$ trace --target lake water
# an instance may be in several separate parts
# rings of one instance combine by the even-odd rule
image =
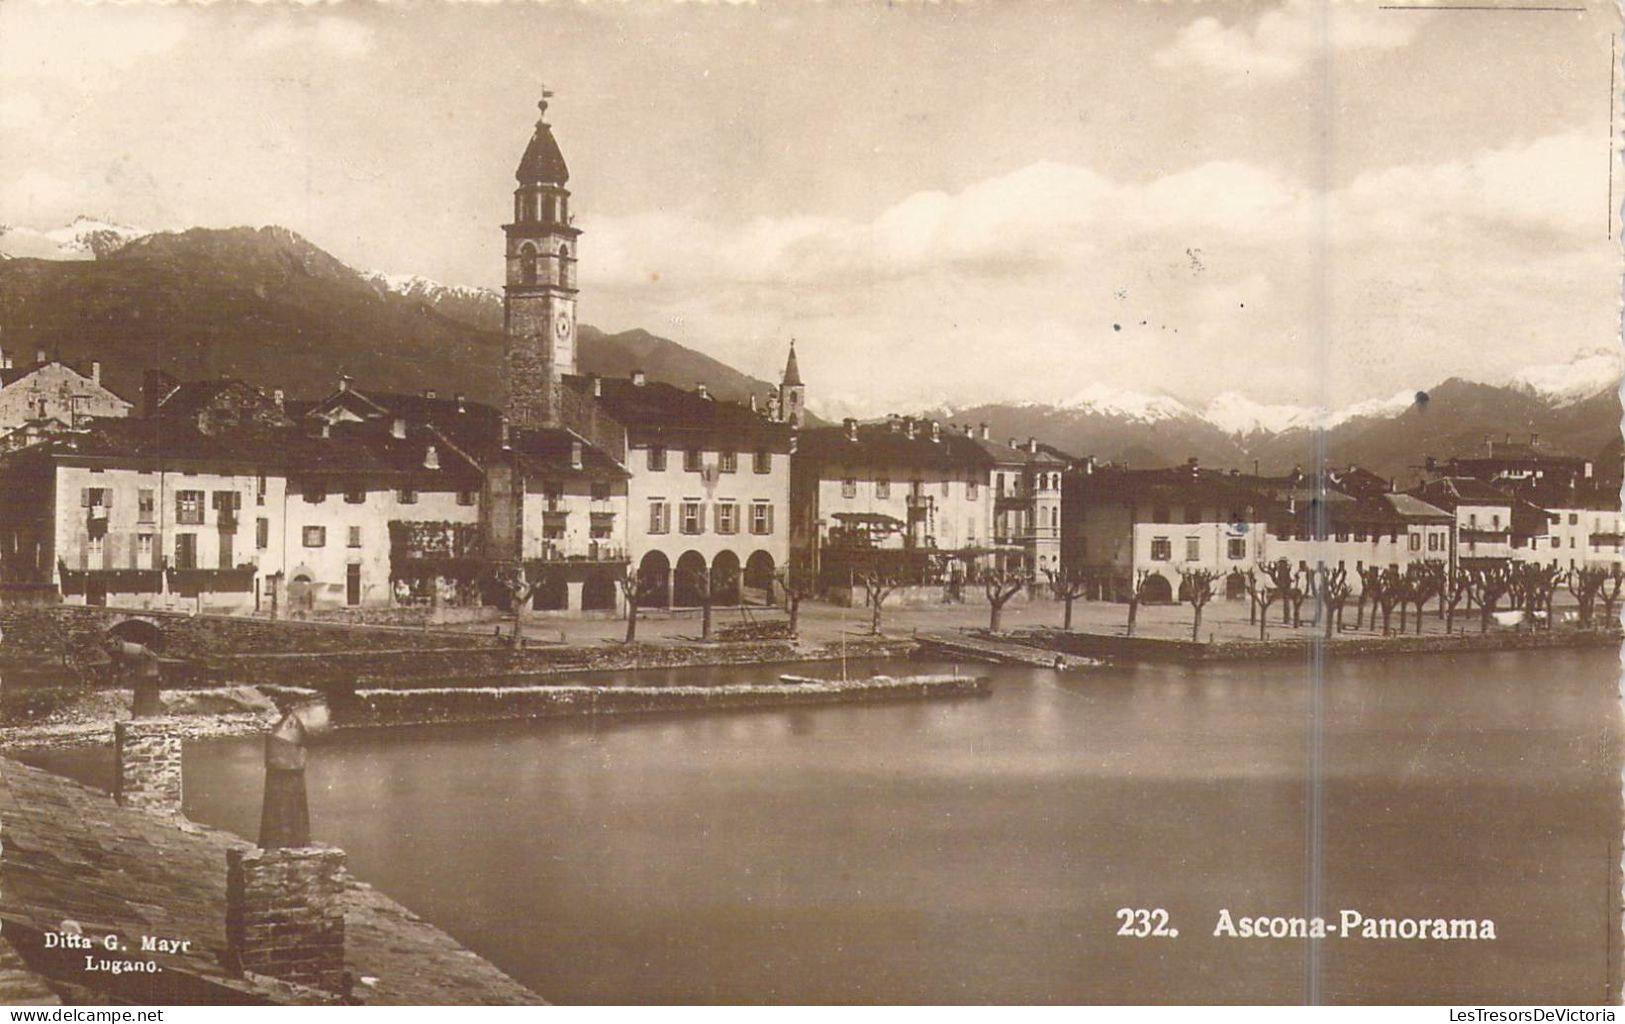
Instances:
[[[997,668],[990,698],[736,713],[381,730],[341,734],[313,753],[310,781],[314,835],[347,850],[354,870],[554,1002],[1297,1002],[1604,1002],[1620,956],[1609,911],[1619,887],[1620,794],[1617,655],[1593,650],[1336,661],[1325,666],[1319,737],[1309,729],[1312,692],[1303,662],[1152,667],[1095,674]],[[1493,918],[1495,941],[1215,938],[1218,913],[1304,915],[1317,889],[1322,915]],[[186,749],[186,812],[194,819],[254,837],[262,785],[259,740],[191,742]],[[1165,908],[1178,937],[1118,937],[1118,908]],[[105,784],[107,755],[52,754],[33,761]],[[727,668],[653,674],[671,681],[761,679],[769,671]]]

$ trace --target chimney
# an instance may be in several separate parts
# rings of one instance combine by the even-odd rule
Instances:
[[[321,438],[326,439],[331,437],[331,422],[325,419],[320,422],[319,432]]]
[[[979,423],[979,434],[981,440],[986,441],[990,439],[989,425],[985,422]]]
[[[596,374],[590,376],[591,383],[591,387],[593,398],[602,397],[602,378]]]
[[[395,439],[400,440],[405,439],[407,431],[407,425],[405,417],[395,417],[392,422],[391,435]]]
[[[47,351],[43,348],[36,349],[36,362],[42,364],[47,362]]]
[[[1529,436],[1529,444],[1532,448],[1539,444],[1539,433],[1531,432]]]
[[[180,815],[182,800],[181,737],[167,718],[143,718],[116,722],[114,739],[116,771],[113,795],[118,805],[160,814]]]
[[[1018,440],[1013,437],[1007,438],[1007,445],[1010,449],[1015,450],[1019,449]]]
[[[695,392],[697,396],[703,399],[710,399],[710,394],[707,386],[703,381],[696,384]]]
[[[233,972],[258,974],[345,995],[351,983],[344,964],[346,871],[344,851],[311,843],[305,775],[308,742],[329,730],[326,704],[319,701],[296,705],[265,738],[265,784],[258,850],[227,850],[226,939],[224,965]]]
[[[501,450],[511,450],[511,430],[509,422],[505,415],[500,418],[500,427],[499,431],[500,443]]]
[[[11,369],[11,357],[8,351],[0,349],[0,369]]]
[[[1030,436],[1027,441],[1026,449],[1031,454],[1035,454],[1038,450],[1036,438]]]
[[[940,424],[935,420],[931,420],[931,439],[933,443],[941,443],[941,435]]]
[[[426,389],[423,393],[424,398],[433,400],[437,398],[437,391],[434,389]]]
[[[752,413],[758,413],[758,398],[753,392],[749,397],[749,408]]]
[[[888,416],[888,425],[892,433],[900,433],[902,429],[902,418],[898,415],[894,413]]]
[[[578,439],[572,440],[571,447],[571,467],[575,470],[581,470],[583,466],[584,454],[582,442]]]
[[[440,468],[440,462],[437,450],[434,445],[428,445],[425,450],[423,465],[424,469],[436,470]]]
[[[916,439],[916,421],[912,416],[904,418],[903,423],[905,436],[910,440]]]
[[[338,383],[338,392],[343,393],[350,391],[351,379],[349,375],[345,374],[339,376]]]
[[[846,436],[849,441],[854,441],[858,440],[857,419],[848,417],[843,420]]]
[[[466,414],[466,401],[465,396],[461,393],[457,393],[455,398],[457,409],[457,413],[462,414]]]
[[[285,390],[279,387],[273,390],[272,397],[273,402],[278,410],[285,410]]]
[[[98,360],[92,360],[91,365],[91,372],[90,376],[93,383],[100,384],[101,380],[102,363]]]
[[[642,387],[646,385],[647,380],[645,372],[641,369],[634,369],[631,373],[630,378],[633,385],[638,387]]]

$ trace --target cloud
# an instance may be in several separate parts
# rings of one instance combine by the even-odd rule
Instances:
[[[846,407],[886,411],[914,396],[1060,398],[1089,380],[1141,387],[1152,381],[1204,397],[1244,374],[1253,397],[1342,403],[1435,383],[1465,364],[1528,358],[1531,344],[1553,356],[1595,334],[1609,307],[1592,296],[1609,263],[1599,236],[1606,141],[1567,132],[1476,153],[1460,160],[1396,166],[1361,174],[1337,189],[1321,190],[1264,166],[1238,161],[1209,161],[1143,181],[1118,180],[1083,166],[1043,161],[951,191],[906,195],[867,219],[805,216],[765,217],[730,226],[680,208],[621,218],[584,218],[583,277],[608,305],[640,311],[629,323],[661,324],[756,373],[770,373],[783,352],[764,350],[762,339],[793,334],[804,340],[803,368],[810,376],[821,357],[841,377]],[[1520,339],[1486,347],[1485,339]]]
[[[258,23],[245,37],[245,46],[250,50],[268,52],[292,48],[303,50],[319,49],[341,57],[359,57],[371,53],[376,35],[371,27],[351,19],[332,15],[313,16],[304,14],[288,14]]]
[[[1249,25],[1227,25],[1214,16],[1200,17],[1183,28],[1172,44],[1154,54],[1155,63],[1164,68],[1193,67],[1239,78],[1279,80],[1299,74],[1317,54],[1336,51],[1391,50],[1406,45],[1416,34],[1426,16],[1412,12],[1386,12],[1366,4],[1289,0],[1280,7],[1263,13]]]
[[[124,70],[142,59],[170,52],[188,36],[191,24],[186,12],[144,5],[134,6],[0,3],[0,78],[37,78],[79,80]]]

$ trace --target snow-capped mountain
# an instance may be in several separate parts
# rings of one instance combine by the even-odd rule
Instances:
[[[80,215],[69,224],[61,227],[44,230],[21,227],[0,226],[0,258],[27,257],[57,260],[87,260],[105,257],[133,240],[151,234],[150,230],[98,218]]]
[[[361,275],[382,294],[395,295],[427,306],[440,314],[489,330],[500,330],[502,322],[502,296],[498,290],[474,286],[447,284],[421,275],[366,271]]]
[[[1127,389],[1117,389],[1096,383],[1057,404],[1057,408],[1076,414],[1117,417],[1147,423],[1188,417],[1194,414],[1189,408],[1173,397]]]
[[[1584,349],[1567,362],[1528,367],[1514,374],[1508,383],[1514,387],[1544,399],[1560,407],[1583,401],[1610,387],[1617,387],[1625,371],[1625,352],[1617,343]]]

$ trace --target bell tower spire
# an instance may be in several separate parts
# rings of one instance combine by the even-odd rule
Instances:
[[[791,338],[785,369],[781,380],[780,395],[780,411],[782,420],[798,428],[803,426],[805,411],[805,387],[799,372],[794,339]]]
[[[563,395],[562,377],[576,373],[577,230],[569,210],[568,169],[546,116],[552,91],[544,89],[538,107],[540,115],[517,169],[512,223],[504,225],[506,266],[504,306],[506,414],[515,427],[560,426]]]

